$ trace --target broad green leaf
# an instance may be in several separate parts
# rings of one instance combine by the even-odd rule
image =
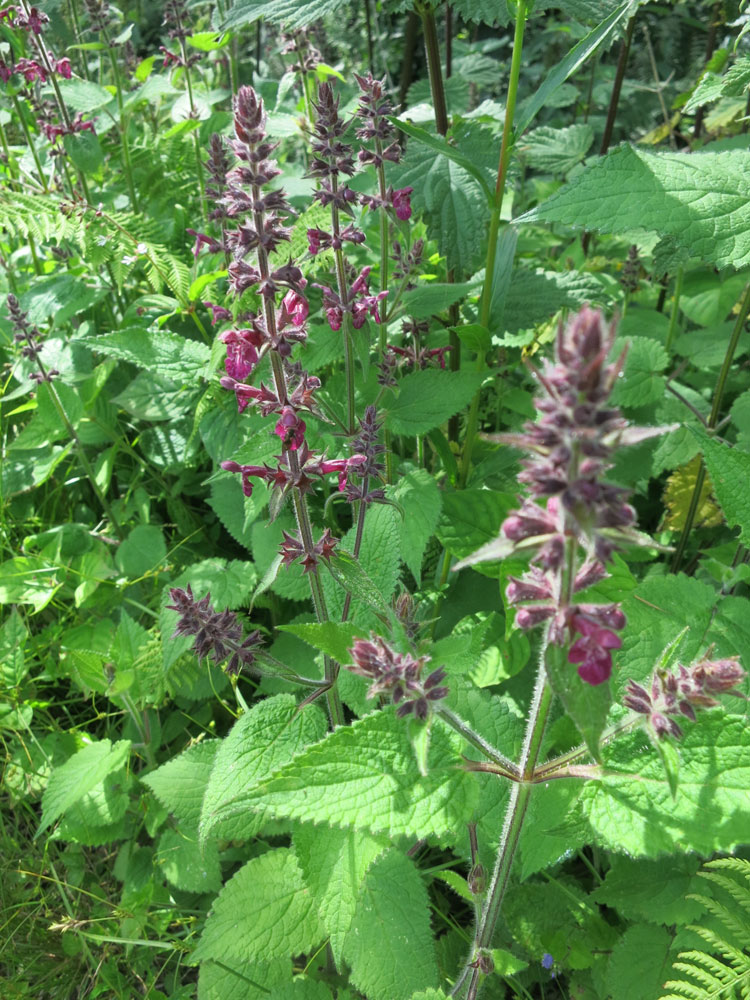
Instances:
[[[390,835],[413,837],[433,836],[451,840],[472,812],[478,793],[474,779],[457,768],[464,742],[437,719],[433,725],[428,776],[423,778],[419,773],[403,722],[391,710],[382,710],[335,731],[297,757],[245,797],[249,809],[266,808],[271,815]]]
[[[543,784],[536,785],[533,790],[528,811],[521,834],[520,847],[520,861],[521,879],[526,880],[528,876],[556,864],[587,844],[585,824],[574,825],[572,821],[559,830],[569,813],[573,812],[583,784],[575,781],[559,780]]]
[[[663,502],[668,511],[664,520],[664,525],[674,531],[680,531],[684,529],[692,502],[698,475],[702,464],[700,455],[696,455],[688,464],[676,470],[668,477],[663,497]],[[704,479],[697,508],[694,514],[694,525],[701,528],[716,527],[723,523],[723,515],[714,498],[713,484],[707,474]]]
[[[351,981],[371,1000],[409,1000],[414,990],[437,982],[438,974],[430,925],[430,908],[426,889],[419,874],[410,859],[396,850],[392,850],[372,866],[365,877],[363,889],[355,912],[351,928],[344,942],[343,955],[351,969]]]
[[[659,928],[649,924],[638,924],[628,928],[614,946],[608,962],[606,979],[608,994],[614,1000],[651,1000],[659,995],[670,967],[669,953],[672,943],[672,935],[664,928]]]
[[[722,709],[702,711],[695,723],[686,722],[678,749],[681,760],[678,790],[674,799],[663,766],[655,750],[644,746],[644,736],[638,732],[622,737],[606,748],[604,755],[606,777],[585,783],[578,802],[578,812],[587,825],[593,842],[610,850],[624,852],[632,856],[656,857],[660,854],[673,852],[676,843],[681,850],[709,854],[718,851],[732,851],[735,846],[746,841],[750,818],[750,801],[746,792],[750,778],[750,732],[743,718],[726,715]]]
[[[407,112],[403,117],[391,119],[393,124],[411,138],[425,146],[435,154],[447,158],[472,176],[483,190],[489,207],[494,204],[494,193],[490,187],[482,170],[477,167],[476,163],[459,148],[447,142],[445,137],[436,135],[409,122]]]
[[[407,472],[398,482],[393,491],[393,497],[403,510],[405,514],[397,520],[400,538],[400,551],[405,562],[418,584],[421,582],[422,559],[428,543],[435,531],[439,519],[442,504],[440,491],[435,480],[426,470],[418,469]]]
[[[500,526],[510,510],[517,506],[517,499],[510,495],[488,490],[469,489],[457,492],[443,494],[442,503],[442,514],[436,533],[440,541],[451,554],[460,557],[464,557],[497,538]]]
[[[201,807],[220,743],[216,740],[208,740],[189,747],[179,755],[145,776],[142,780],[153,792],[159,800],[164,805],[182,821],[192,827],[197,827],[201,814]]]
[[[575,124],[562,128],[542,127],[529,132],[515,147],[517,153],[534,168],[540,171],[565,175],[584,158],[594,140],[594,129],[588,124]]]
[[[232,961],[231,965],[208,960],[201,963],[198,984],[198,1000],[268,1000],[270,987],[280,996],[282,990],[291,985],[291,964],[285,957],[269,963],[259,963]]]
[[[685,105],[681,109],[684,114],[694,113],[701,106],[712,103],[724,96],[741,97],[750,83],[750,57],[744,56],[739,58],[723,75],[708,71],[702,77]]]
[[[412,994],[410,1000],[448,1000],[446,994],[441,990],[432,988]]]
[[[65,447],[47,444],[15,450],[11,446],[0,467],[0,480],[3,492],[7,496],[11,496],[33,488],[42,484],[50,478],[59,464],[68,456],[75,446],[70,442]]]
[[[138,328],[127,328],[97,336],[84,338],[84,343],[96,351],[110,357],[124,360],[174,382],[178,385],[193,385],[204,372],[210,357],[210,350],[205,344],[161,330],[157,331],[148,331]]]
[[[632,0],[628,0],[613,11],[584,38],[573,47],[567,54],[547,75],[535,94],[520,106],[515,121],[515,131],[518,136],[522,135],[542,108],[549,103],[555,92],[604,42],[613,37],[615,30],[622,21],[633,14],[638,5]]]
[[[723,280],[710,270],[702,269],[685,275],[679,301],[680,311],[694,323],[702,327],[714,327],[726,320],[732,308],[740,297],[747,281],[747,275],[727,275]],[[728,337],[723,339],[725,348]],[[718,335],[712,335],[712,339],[716,339]]]
[[[561,700],[566,712],[574,722],[594,758],[599,759],[599,740],[606,723],[612,700],[609,681],[594,686],[584,682],[578,674],[576,665],[568,662],[568,648],[548,644],[545,653],[545,668],[550,685],[553,691]]]
[[[342,623],[328,621],[320,623],[302,623],[277,626],[281,632],[288,632],[303,640],[315,649],[321,651],[341,664],[345,664],[352,661],[348,651],[357,638],[363,637],[363,628],[350,622]]]
[[[445,284],[426,283],[406,292],[402,299],[405,315],[416,318],[426,318],[443,311],[466,296],[477,291],[477,285],[473,282]]]
[[[171,884],[184,891],[203,893],[218,892],[221,887],[221,873],[217,847],[212,844],[201,846],[198,841],[197,827],[186,828],[181,825],[180,829],[168,828],[160,835],[155,860],[166,878]]]
[[[28,632],[23,619],[17,609],[13,606],[0,630],[0,675],[2,679],[4,688],[13,688],[19,685],[28,672],[29,666],[25,660],[25,644],[28,637]]]
[[[341,963],[343,946],[358,907],[366,874],[372,865],[391,846],[385,838],[374,838],[362,832],[318,827],[305,824],[294,833],[295,851],[306,882],[314,897],[337,964]]]
[[[400,380],[398,397],[389,404],[385,424],[393,433],[408,435],[424,434],[442,424],[469,404],[484,379],[485,375],[464,371],[454,372],[435,369],[426,369],[411,373]]]
[[[114,95],[108,90],[92,81],[78,78],[60,79],[58,84],[66,105],[74,111],[80,111],[86,113],[103,107],[113,101]]]
[[[128,536],[119,546],[115,558],[119,569],[127,576],[133,578],[138,578],[156,570],[166,557],[167,551],[162,530],[157,525],[141,524],[132,529]]]
[[[316,910],[314,899],[306,886],[293,851],[281,847],[253,859],[243,866],[224,887],[216,899],[208,916],[202,936],[191,957],[193,962],[212,959],[231,965],[235,961],[265,962],[310,951],[321,942],[325,934]]]
[[[167,379],[155,375],[147,371],[140,373],[125,389],[112,399],[114,403],[140,419],[148,421],[172,420],[181,417],[194,402],[193,396]]]
[[[85,311],[105,297],[108,289],[103,285],[91,286],[80,277],[76,277],[67,271],[47,277],[37,277],[31,287],[20,298],[22,308],[27,312],[30,320],[35,323],[45,323],[50,320],[58,327],[74,316]]]
[[[34,613],[41,611],[49,602],[62,585],[63,569],[35,556],[26,557],[20,556],[0,564],[0,604],[31,604],[34,608]]]
[[[625,363],[624,378],[619,380],[613,394],[613,402],[617,405],[632,407],[646,406],[660,400],[664,394],[665,379],[660,373],[666,368],[669,359],[666,351],[662,345],[646,337],[633,337],[628,339],[628,351]],[[621,350],[624,345],[620,342],[614,349],[614,357],[618,354],[618,345]]]
[[[547,322],[561,308],[576,308],[586,303],[603,304],[606,299],[605,289],[595,275],[574,271],[555,272],[519,266],[514,269],[511,282],[507,292],[504,309],[492,314],[493,327],[506,332],[502,342],[510,346],[519,346],[531,340],[525,337],[520,343],[512,335],[519,331],[529,330],[538,324]],[[518,229],[514,227],[506,227],[506,231]]]
[[[604,881],[591,895],[592,900],[616,910],[624,919],[667,925],[684,924],[697,919],[703,910],[703,905],[690,896],[699,890],[700,881],[696,874],[701,864],[696,856],[661,858],[657,861],[613,855]]]
[[[302,751],[307,745],[323,738],[328,724],[323,713],[317,706],[309,706],[303,711],[298,710],[295,698],[290,694],[282,694],[256,703],[248,712],[239,719],[219,746],[202,803],[201,822],[201,838],[205,839],[209,834],[226,839],[248,839],[262,827],[268,817],[262,805],[253,799],[253,813],[248,806],[254,790],[274,772]]]
[[[578,176],[537,207],[519,218],[515,222],[549,221],[614,234],[643,230],[674,237],[680,245],[688,247],[692,254],[715,266],[741,268],[750,263],[750,178],[746,169],[747,152],[743,150],[691,153],[653,152],[622,144],[593,162]]]
[[[85,746],[62,765],[54,769],[42,799],[42,816],[37,836],[49,827],[68,809],[103,781],[106,776],[123,765],[127,759],[131,744],[129,740],[121,740],[113,745],[109,739],[104,740]]]
[[[220,611],[226,608],[234,610],[243,608],[246,604],[258,577],[257,571],[251,562],[235,559],[230,561],[219,558],[210,558],[188,566],[169,586],[174,587],[184,587],[189,583],[196,598],[201,598],[209,592],[212,605]]]
[[[261,19],[273,23],[283,22],[290,28],[297,28],[318,22],[328,15],[336,13],[348,0],[235,0],[230,11],[220,24],[221,30],[234,29]]]
[[[739,526],[740,530],[739,538],[745,544],[750,544],[750,495],[748,491],[748,483],[750,479],[750,454],[723,444],[712,438],[701,428],[691,427],[691,432],[699,442],[706,467],[712,481],[715,495],[730,526]]]

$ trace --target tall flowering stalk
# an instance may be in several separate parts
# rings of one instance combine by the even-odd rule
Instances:
[[[469,557],[465,565],[514,553],[531,553],[531,566],[525,574],[508,582],[508,603],[516,608],[516,624],[526,630],[544,623],[546,636],[518,771],[521,779],[513,784],[494,871],[476,930],[473,953],[453,994],[475,1000],[481,977],[492,969],[490,948],[533,786],[533,778],[554,693],[559,694],[572,717],[580,726],[579,704],[607,708],[590,700],[611,675],[613,651],[621,646],[620,632],[626,619],[618,604],[580,602],[575,595],[607,576],[606,565],[619,539],[635,537],[633,508],[627,503],[625,491],[603,480],[615,449],[663,432],[664,428],[632,429],[608,400],[624,360],[624,352],[614,363],[606,361],[614,340],[614,325],[605,329],[601,314],[585,306],[558,334],[554,359],[536,374],[542,391],[536,401],[537,421],[526,424],[521,434],[499,435],[501,440],[527,452],[520,478],[530,494],[502,525],[502,538]],[[597,743],[599,731],[587,735],[587,742]]]
[[[283,190],[269,190],[268,185],[281,172],[270,157],[275,147],[266,140],[264,107],[252,87],[241,87],[234,99],[234,138],[229,145],[240,163],[226,175],[226,191],[223,200],[228,220],[240,219],[238,227],[225,233],[225,246],[232,258],[228,268],[230,285],[237,298],[250,288],[256,289],[262,304],[260,311],[239,314],[245,326],[226,331],[220,335],[227,348],[223,386],[236,394],[239,412],[254,403],[263,415],[277,417],[274,432],[280,438],[281,452],[276,467],[242,465],[230,460],[221,464],[228,471],[241,473],[245,495],[252,493],[254,477],[262,479],[280,495],[291,495],[299,534],[285,536],[281,554],[286,565],[299,558],[309,579],[317,620],[329,620],[320,574],[320,560],[330,559],[336,542],[327,531],[316,542],[305,497],[317,478],[337,472],[341,489],[346,487],[348,473],[369,461],[365,454],[329,461],[311,451],[305,438],[306,422],[302,416],[314,409],[314,393],[321,383],[289,360],[294,344],[306,340],[305,322],[310,308],[303,293],[306,282],[299,269],[290,262],[273,267],[272,258],[291,235],[283,220],[290,211]],[[344,722],[342,706],[335,684],[339,666],[326,657],[325,668],[329,712],[334,726]],[[268,354],[271,365],[274,386],[254,386],[247,381],[262,356]]]

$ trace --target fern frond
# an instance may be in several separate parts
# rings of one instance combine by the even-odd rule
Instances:
[[[750,1000],[750,956],[744,946],[748,939],[748,924],[745,913],[750,912],[750,862],[732,858],[709,862],[699,874],[708,881],[712,895],[691,894],[689,898],[699,901],[717,920],[724,933],[701,926],[690,925],[690,929],[700,936],[707,946],[705,951],[695,949],[680,953],[673,965],[673,971],[683,974],[681,978],[668,981],[664,989],[673,991],[663,994],[660,1000]],[[732,937],[741,943],[739,947],[733,942]]]

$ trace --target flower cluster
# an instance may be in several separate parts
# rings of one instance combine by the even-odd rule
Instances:
[[[364,677],[371,681],[367,696],[371,698],[388,694],[394,704],[400,704],[396,715],[403,717],[413,713],[417,719],[426,720],[433,705],[447,696],[449,689],[441,684],[447,674],[443,666],[433,671],[423,680],[421,676],[425,665],[431,659],[426,656],[415,658],[410,654],[402,654],[395,651],[381,638],[371,633],[369,640],[357,639],[350,651],[353,662],[348,668],[354,673]]]
[[[22,310],[19,302],[15,295],[9,294],[7,298],[8,313],[14,330],[14,342],[23,345],[21,349],[22,356],[34,362],[39,371],[32,372],[29,377],[38,383],[45,382],[50,382],[61,373],[55,368],[47,369],[40,358],[41,342],[41,335],[37,327],[29,322],[27,314]]]
[[[360,329],[369,315],[373,317],[376,323],[380,323],[379,303],[387,296],[387,291],[382,291],[374,295],[370,295],[368,284],[371,267],[365,266],[342,297],[326,285],[313,285],[323,291],[323,304],[331,329],[336,332],[341,328],[344,314],[350,314],[353,328]]]
[[[180,614],[173,637],[186,635],[195,637],[192,649],[201,660],[210,655],[217,664],[229,658],[225,671],[229,676],[237,676],[243,667],[253,666],[256,655],[254,651],[262,642],[259,630],[255,630],[243,638],[243,629],[235,613],[229,610],[216,612],[211,604],[210,592],[198,601],[194,598],[190,585],[185,588],[170,588],[170,595],[174,603],[166,606]]]
[[[669,735],[680,739],[682,731],[675,718],[686,718],[693,722],[696,718],[695,709],[714,707],[720,704],[714,695],[727,693],[740,697],[744,697],[733,689],[745,678],[746,674],[736,657],[717,660],[702,659],[689,667],[679,664],[675,673],[657,669],[648,688],[632,680],[628,681],[622,703],[634,712],[646,716],[648,727],[655,737],[662,739]]]
[[[429,323],[423,320],[407,319],[402,322],[402,334],[411,340],[410,346],[401,347],[393,345],[387,347],[393,358],[385,360],[385,367],[389,369],[394,367],[399,362],[407,367],[423,369],[432,366],[438,366],[445,370],[446,354],[453,348],[449,345],[433,348],[422,347],[421,338],[429,331]]]
[[[366,142],[373,142],[374,148],[362,148],[357,155],[362,165],[372,164],[380,173],[386,161],[398,163],[403,152],[396,138],[396,130],[387,117],[394,115],[394,109],[385,91],[384,81],[379,81],[370,74],[363,76],[355,74],[361,93],[357,116],[362,123],[356,132],[358,138]],[[392,210],[400,221],[407,221],[412,215],[410,197],[414,188],[408,187],[396,190],[381,185],[381,192],[377,196],[363,195],[361,202],[373,211],[383,208]]]
[[[28,31],[35,35],[40,35],[45,25],[49,23],[49,16],[34,5],[26,10],[23,6],[11,5],[0,10],[0,21],[7,20],[15,27]]]
[[[53,142],[58,138],[66,135],[79,133],[87,130],[95,134],[95,126],[93,121],[83,119],[83,113],[78,111],[69,123],[49,122],[39,121],[38,123],[49,141]]]
[[[303,438],[299,448],[290,449],[282,455],[277,457],[277,464],[275,468],[266,464],[261,466],[243,465],[232,460],[222,461],[221,466],[224,470],[242,475],[242,488],[245,496],[250,497],[253,491],[253,478],[261,479],[270,487],[276,489],[282,494],[292,489],[297,489],[303,494],[310,490],[315,479],[331,473],[338,473],[339,491],[346,490],[348,473],[357,469],[368,461],[366,456],[356,454],[347,459],[328,460],[310,450]],[[293,462],[289,452],[295,456]]]
[[[13,65],[7,65],[0,59],[0,79],[6,82],[15,74],[22,75],[27,82],[39,81],[45,83],[48,78],[48,67],[35,59],[21,58]],[[72,64],[68,58],[56,59],[52,53],[47,53],[51,70],[66,79],[72,79]]]
[[[371,405],[366,408],[358,432],[352,440],[350,446],[354,454],[348,462],[352,462],[356,459],[356,470],[360,482],[356,484],[348,482],[345,477],[339,479],[339,489],[345,493],[347,500],[354,502],[362,501],[366,504],[385,501],[385,490],[381,487],[369,488],[373,479],[382,479],[386,467],[380,459],[386,449],[379,441],[379,433],[382,422],[377,420],[377,409]]]
[[[89,26],[92,31],[99,33],[105,30],[108,26],[112,17],[110,10],[109,0],[84,0],[84,4],[89,18]]]
[[[282,45],[280,52],[285,55],[290,54],[295,55],[298,61],[292,64],[290,68],[293,72],[299,72],[303,74],[314,71],[323,59],[319,50],[313,46],[308,29],[300,28],[283,31],[281,35]]]
[[[327,562],[331,557],[339,540],[331,535],[330,529],[326,528],[318,541],[308,552],[306,549],[299,533],[292,534],[282,531],[283,539],[281,547],[282,562],[286,567],[297,561],[300,560],[304,573],[314,572],[321,558]]]
[[[615,448],[662,432],[661,428],[642,430],[629,428],[618,410],[607,403],[625,356],[612,363],[606,361],[614,339],[614,328],[604,329],[600,313],[585,306],[557,335],[555,358],[537,375],[544,394],[536,400],[538,421],[525,424],[522,433],[499,436],[503,441],[528,452],[520,478],[532,494],[505,521],[501,530],[515,551],[533,551],[531,569],[520,579],[510,579],[506,596],[511,605],[523,605],[516,613],[516,623],[524,629],[549,621],[549,641],[558,645],[571,643],[568,658],[584,681],[593,685],[605,682],[612,672],[612,651],[622,644],[617,632],[625,626],[625,618],[618,605],[575,604],[573,596],[606,576],[605,563],[612,555],[617,541],[632,531],[636,513],[626,501],[626,491],[602,480]],[[571,575],[570,570],[581,547],[586,557],[581,569]]]

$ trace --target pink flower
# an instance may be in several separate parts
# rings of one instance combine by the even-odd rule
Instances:
[[[220,322],[232,319],[232,314],[230,310],[204,300],[203,305],[212,312],[212,325],[215,325]]]
[[[273,432],[281,438],[283,450],[295,451],[304,443],[305,422],[301,420],[293,408],[289,406],[283,406],[280,417]]]
[[[15,72],[22,74],[28,82],[33,82],[36,78],[42,82],[46,82],[46,70],[41,64],[32,59],[22,58],[15,64]]]
[[[338,472],[338,487],[340,492],[344,491],[347,484],[348,474],[351,469],[355,469],[361,466],[367,462],[367,456],[361,454],[357,454],[348,459],[340,459],[320,462],[320,469],[322,473],[326,473]]]
[[[412,212],[410,201],[410,197],[413,191],[413,187],[408,187],[394,191],[392,197],[392,201],[395,212],[398,219],[404,221],[408,220],[411,216]]]
[[[580,664],[578,668],[579,676],[586,682],[592,685],[597,685],[609,679],[612,668],[611,650],[622,648],[622,639],[609,629],[600,627],[581,615],[574,615],[570,626],[583,634],[571,646],[568,656],[568,662]]]
[[[227,331],[219,335],[219,339],[227,345],[227,353],[225,361],[225,369],[231,378],[241,382],[251,373],[258,361],[257,344],[257,338],[253,331],[248,329]]]
[[[333,306],[326,309],[327,318],[332,331],[338,331],[341,327],[343,319],[343,313],[340,307],[336,306]]]
[[[65,79],[72,79],[72,66],[69,58],[65,57],[56,61],[54,65],[55,71]]]
[[[309,311],[309,304],[307,300],[303,295],[296,291],[290,290],[284,297],[282,303],[282,309],[291,319],[295,326],[302,326],[307,318]]]
[[[320,229],[310,227],[307,231],[308,247],[310,255],[317,255],[322,248],[330,244],[330,234]]]

